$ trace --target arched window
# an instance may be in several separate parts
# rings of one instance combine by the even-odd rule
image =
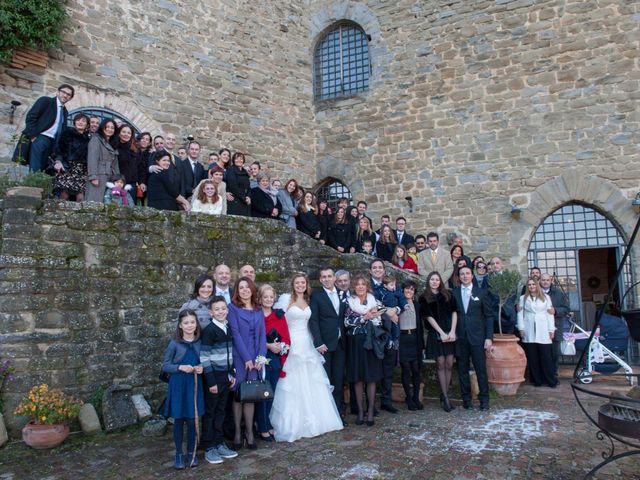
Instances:
[[[116,112],[106,108],[96,107],[86,107],[80,108],[74,110],[69,113],[68,126],[73,127],[73,118],[76,114],[83,113],[89,117],[97,117],[101,121],[105,119],[113,119],[117,125],[124,123],[126,123],[133,127],[134,135],[140,134],[140,132],[133,122],[126,117]]]
[[[371,70],[367,35],[357,24],[350,22],[341,22],[326,31],[317,44],[314,53],[314,93],[316,101],[348,96],[368,89]]]
[[[324,181],[316,190],[316,194],[318,198],[322,198],[327,200],[329,207],[334,208],[337,206],[339,199],[343,197],[347,198],[350,205],[352,201],[352,195],[350,191],[343,183],[336,179],[330,178]]]

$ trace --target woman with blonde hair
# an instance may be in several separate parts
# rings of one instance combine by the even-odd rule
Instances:
[[[192,206],[191,211],[209,214],[221,214],[222,212],[223,200],[221,195],[219,195],[214,181],[209,179],[205,179],[200,182],[194,191],[192,198]]]

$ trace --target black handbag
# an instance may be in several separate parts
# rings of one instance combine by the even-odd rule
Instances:
[[[248,379],[240,383],[237,394],[238,401],[243,402],[259,402],[273,399],[274,392],[270,384],[261,379],[255,380],[250,380]]]
[[[280,336],[278,332],[275,328],[272,328],[266,335],[266,337],[267,343],[271,343],[280,342]]]
[[[160,381],[167,383],[169,383],[170,378],[170,374],[167,372],[161,371],[158,378],[159,378]]]

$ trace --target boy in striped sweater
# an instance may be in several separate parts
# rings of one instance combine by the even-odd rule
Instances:
[[[224,442],[223,427],[227,401],[231,387],[235,384],[235,375],[233,364],[232,332],[227,323],[227,304],[223,296],[215,296],[211,301],[210,308],[211,320],[206,326],[202,325],[200,361],[203,367],[203,371],[205,395],[205,412],[202,418],[202,445],[205,450],[205,459],[212,464],[222,463],[223,458],[235,458],[238,454],[226,446]]]

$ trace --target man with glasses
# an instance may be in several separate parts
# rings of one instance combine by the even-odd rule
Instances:
[[[410,234],[405,231],[406,225],[406,218],[401,216],[396,219],[396,227],[395,234],[397,243],[402,245],[406,247],[406,246],[415,242],[414,237]]]
[[[415,237],[415,244],[417,252],[419,253],[422,251],[426,250],[427,246],[427,241],[425,236],[421,234],[420,234]]]
[[[56,97],[40,97],[26,115],[26,124],[13,156],[13,160],[19,163],[25,163],[28,159],[29,169],[34,172],[43,171],[47,167],[48,159],[67,122],[68,114],[65,104],[73,98],[75,92],[73,87],[67,84],[63,84],[58,87]]]

